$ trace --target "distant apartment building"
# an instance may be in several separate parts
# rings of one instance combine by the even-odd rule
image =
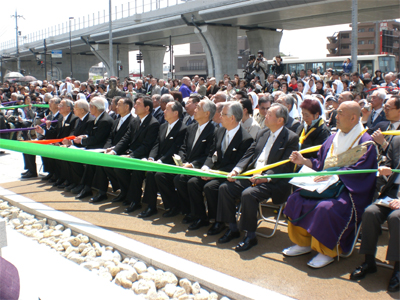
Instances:
[[[396,56],[396,66],[399,71],[400,69],[399,57],[400,41],[400,22],[392,21],[381,21],[377,22],[358,23],[358,55],[389,54]],[[339,56],[346,56],[350,57],[351,53],[351,40],[352,34],[351,29],[347,31],[341,31],[336,33],[332,36],[326,37],[329,41],[327,48],[329,52],[326,57]]]
[[[208,76],[207,61],[205,52],[203,47],[200,42],[190,43],[190,54],[186,55],[175,55],[175,77],[179,79],[185,76],[193,77],[194,75],[198,75],[204,77],[204,78]],[[249,47],[247,37],[243,37],[239,36],[237,45],[238,47],[238,58],[237,62],[231,62],[237,64],[238,73],[242,78],[242,72],[245,67],[248,60],[249,51]],[[228,74],[232,76],[235,74]]]

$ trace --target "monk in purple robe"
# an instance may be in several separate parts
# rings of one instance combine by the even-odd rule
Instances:
[[[339,177],[344,186],[337,198],[327,199],[307,199],[299,194],[301,189],[296,190],[289,198],[284,212],[290,219],[288,230],[289,237],[296,245],[282,251],[285,256],[296,256],[306,254],[314,250],[319,253],[307,264],[312,268],[321,268],[333,262],[335,257],[343,253],[350,251],[355,237],[356,225],[360,223],[364,209],[371,203],[375,187],[376,173],[366,173],[364,174],[356,174],[340,175]],[[377,169],[377,154],[376,149],[369,134],[365,133],[364,129],[360,120],[360,107],[356,102],[348,101],[341,104],[336,115],[338,132],[327,139],[319,150],[317,158],[306,159],[298,152],[293,152],[289,159],[294,163],[300,165],[305,165],[316,171],[321,171],[336,164],[339,170]],[[345,152],[350,153],[350,165],[343,165]],[[353,154],[350,149],[357,147],[365,149],[359,153],[360,157]],[[331,176],[316,176],[314,181],[326,181]]]

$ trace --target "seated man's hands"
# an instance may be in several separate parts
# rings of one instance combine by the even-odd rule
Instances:
[[[379,176],[390,176],[392,173],[392,169],[388,167],[384,166],[382,166],[378,168],[379,174]]]
[[[297,151],[293,151],[289,158],[292,163],[299,165],[304,165],[306,164],[308,160],[303,157],[301,153]]]
[[[35,131],[38,133],[43,135],[44,133],[44,129],[38,125],[35,126]]]
[[[190,163],[186,163],[182,165],[184,166],[182,167],[187,168],[193,168],[193,167]]]
[[[230,172],[227,176],[227,180],[231,182],[235,182],[237,180],[233,178],[231,178],[237,176],[238,174],[238,172],[234,170]]]
[[[256,174],[254,175],[249,179],[255,187],[255,185],[257,185],[268,182],[271,180],[268,178],[255,178],[260,176],[260,174]]]
[[[81,144],[82,140],[83,137],[81,136],[79,136],[75,138],[74,141],[75,144]]]
[[[379,145],[383,145],[383,144],[385,141],[385,139],[380,129],[379,129],[375,131],[371,136],[375,142],[379,144]]]
[[[333,176],[329,175],[324,175],[326,176],[317,176],[314,178],[314,182],[320,182],[327,181]]]
[[[66,146],[71,146],[72,145],[72,141],[67,139],[64,139],[62,142],[63,145]]]
[[[394,209],[392,210],[400,209],[400,199],[396,199],[392,200],[389,204],[389,208]]]

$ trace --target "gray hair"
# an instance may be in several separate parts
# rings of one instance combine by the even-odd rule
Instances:
[[[50,101],[53,102],[58,105],[59,104],[61,103],[61,98],[58,97],[54,97],[49,100],[50,103]]]
[[[374,93],[376,93],[376,97],[377,95],[383,102],[385,99],[387,94],[386,94],[385,90],[381,89],[376,90]]]
[[[151,97],[153,101],[153,99],[154,99],[159,102],[161,98],[161,95],[159,94],[155,94]]]
[[[67,99],[63,99],[63,102],[64,100],[67,106],[68,107],[69,107],[72,112],[74,107],[74,102],[71,100]]]
[[[285,97],[285,101],[287,105],[291,105],[292,109],[293,109],[295,101],[294,97],[291,95],[286,95]]]
[[[161,102],[166,103],[174,101],[174,99],[172,95],[170,94],[165,94],[161,96]]]
[[[86,112],[90,111],[89,110],[89,103],[85,100],[82,99],[75,102],[75,107],[82,109]]]
[[[210,120],[212,120],[215,114],[216,110],[216,105],[210,100],[203,99],[203,100],[199,101],[204,103],[203,107],[203,111],[206,112],[210,112],[209,119]]]
[[[45,93],[44,95],[44,99],[51,99],[53,96],[49,93]]]
[[[284,120],[284,125],[287,122],[289,113],[287,108],[283,105],[278,103],[274,103],[271,105],[271,109],[273,107],[278,107],[277,111],[276,112],[276,117],[279,118],[283,118]]]
[[[223,107],[228,107],[228,111],[227,112],[228,116],[234,116],[236,121],[239,122],[240,122],[243,117],[243,108],[240,102],[226,102],[228,103],[223,103]]]
[[[94,97],[90,102],[90,106],[91,105],[95,107],[100,111],[104,111],[105,109],[105,103],[103,98],[96,96],[98,97]]]

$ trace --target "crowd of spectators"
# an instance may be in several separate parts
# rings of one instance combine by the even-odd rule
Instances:
[[[299,256],[316,250],[319,254],[308,263],[309,267],[320,268],[329,264],[343,252],[347,252],[355,236],[355,228],[363,221],[361,253],[365,254],[365,262],[351,274],[351,279],[356,280],[376,271],[375,259],[377,238],[381,223],[388,219],[390,235],[388,258],[394,262],[394,272],[388,287],[389,291],[399,291],[399,249],[400,205],[399,194],[400,178],[391,169],[398,169],[400,137],[381,134],[386,130],[400,130],[400,116],[399,75],[392,73],[383,74],[378,69],[373,78],[367,71],[350,73],[349,61],[344,63],[344,72],[328,70],[323,75],[317,70],[302,70],[297,74],[282,74],[282,58],[277,56],[270,75],[261,50],[257,56],[251,56],[243,78],[226,74],[223,79],[196,76],[165,80],[147,76],[142,79],[126,78],[123,82],[117,78],[103,79],[96,83],[91,79],[81,82],[68,77],[62,82],[35,81],[26,86],[5,82],[0,89],[1,101],[4,106],[26,104],[25,108],[5,109],[0,112],[0,129],[32,127],[32,131],[24,131],[1,137],[24,140],[59,138],[64,140],[57,146],[102,149],[106,154],[123,156],[166,164],[180,163],[185,168],[226,171],[229,179],[219,179],[158,172],[148,172],[90,165],[54,159],[42,158],[47,176],[41,178],[56,187],[75,194],[77,199],[90,198],[91,203],[106,201],[109,185],[120,194],[110,201],[127,206],[125,212],[130,213],[141,209],[144,202],[148,205],[137,217],[149,218],[157,213],[157,192],[161,197],[166,210],[161,216],[168,218],[183,214],[183,223],[188,224],[188,231],[211,225],[207,235],[217,235],[225,231],[217,243],[227,243],[240,237],[242,231],[246,232],[244,238],[234,249],[239,252],[248,250],[257,244],[256,232],[258,203],[269,198],[276,204],[287,203],[285,213],[289,218],[289,237],[295,245],[283,251],[285,256]],[[336,196],[326,195],[322,201],[314,201],[312,196],[303,194],[301,188],[293,191],[288,178],[257,178],[261,175],[297,172],[304,165],[316,171],[326,170],[328,164],[336,170],[379,169],[380,180],[376,181],[376,174],[340,175],[342,188]],[[233,177],[250,170],[258,169],[287,159],[291,162],[258,173],[249,179],[237,180]],[[34,156],[24,155],[25,171],[22,178],[38,177]],[[357,146],[362,153],[358,156],[353,153],[346,163],[340,165],[343,156]],[[386,207],[371,203],[385,196],[392,199]],[[320,151],[302,155],[299,151],[322,144]],[[239,198],[242,205],[240,222],[236,220],[236,202]],[[49,109],[32,107],[33,103],[48,103]],[[320,176],[315,181],[326,181],[332,177]],[[74,140],[63,139],[70,135],[77,136]],[[94,186],[98,191],[95,196],[91,190]],[[331,163],[333,156],[337,157],[335,164]]]

